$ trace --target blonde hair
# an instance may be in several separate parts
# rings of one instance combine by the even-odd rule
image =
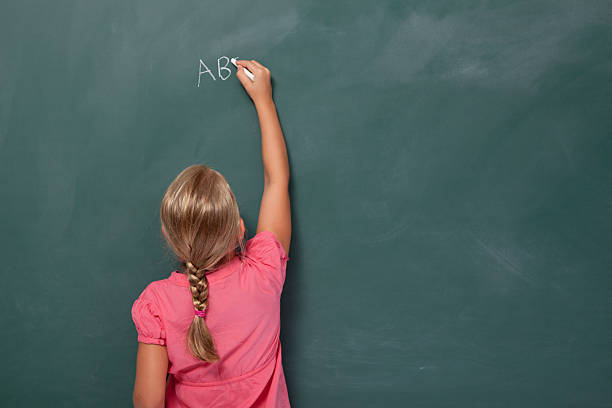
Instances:
[[[241,238],[241,219],[236,199],[224,177],[217,171],[205,165],[193,165],[184,169],[170,184],[162,200],[160,218],[166,241],[171,249],[182,263],[183,272],[188,276],[194,309],[204,312],[208,306],[208,284],[207,273],[215,270],[231,259],[233,250],[240,249],[241,262],[245,251],[245,235]],[[188,330],[187,339],[188,348],[195,357],[206,362],[215,362],[219,359],[213,340],[204,319],[194,314],[194,318]]]

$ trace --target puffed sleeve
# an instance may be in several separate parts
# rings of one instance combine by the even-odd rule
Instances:
[[[152,291],[149,285],[133,303],[131,313],[138,335],[138,341],[143,343],[165,345],[166,341],[165,331],[155,296]]]
[[[264,230],[259,232],[246,243],[246,253],[249,258],[253,260],[262,267],[263,279],[272,279],[281,290],[285,280],[286,268],[289,258],[280,242],[274,233],[270,231]]]

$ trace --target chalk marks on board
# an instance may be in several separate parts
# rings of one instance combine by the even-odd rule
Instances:
[[[197,83],[197,87],[200,87],[202,81],[206,80],[210,77],[214,82],[219,78],[224,81],[230,77],[233,71],[227,66],[230,64],[230,59],[226,56],[222,56],[217,59],[216,68],[217,77],[215,77],[214,73],[206,64],[203,59],[199,59],[198,78]]]

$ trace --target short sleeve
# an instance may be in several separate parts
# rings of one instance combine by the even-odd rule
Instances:
[[[165,331],[154,294],[151,292],[151,288],[149,285],[134,302],[131,311],[132,316],[138,335],[138,341],[143,343],[165,345],[166,341]]]
[[[264,230],[259,232],[246,243],[246,253],[248,257],[264,267],[265,271],[282,287],[285,280],[287,262],[289,258],[280,242],[274,233],[270,231]]]

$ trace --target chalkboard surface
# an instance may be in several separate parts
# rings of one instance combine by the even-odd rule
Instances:
[[[137,343],[130,312],[133,300],[149,282],[167,277],[176,265],[160,234],[159,207],[165,187],[185,166],[204,162],[224,174],[234,190],[251,237],[255,231],[263,181],[257,115],[225,58],[257,59],[271,69],[276,101],[290,157],[293,234],[282,308],[283,361],[293,407],[612,407],[612,3],[605,1],[223,1],[4,1],[0,6],[0,214],[3,282],[0,291],[2,343],[1,397],[3,407],[130,407]]]

